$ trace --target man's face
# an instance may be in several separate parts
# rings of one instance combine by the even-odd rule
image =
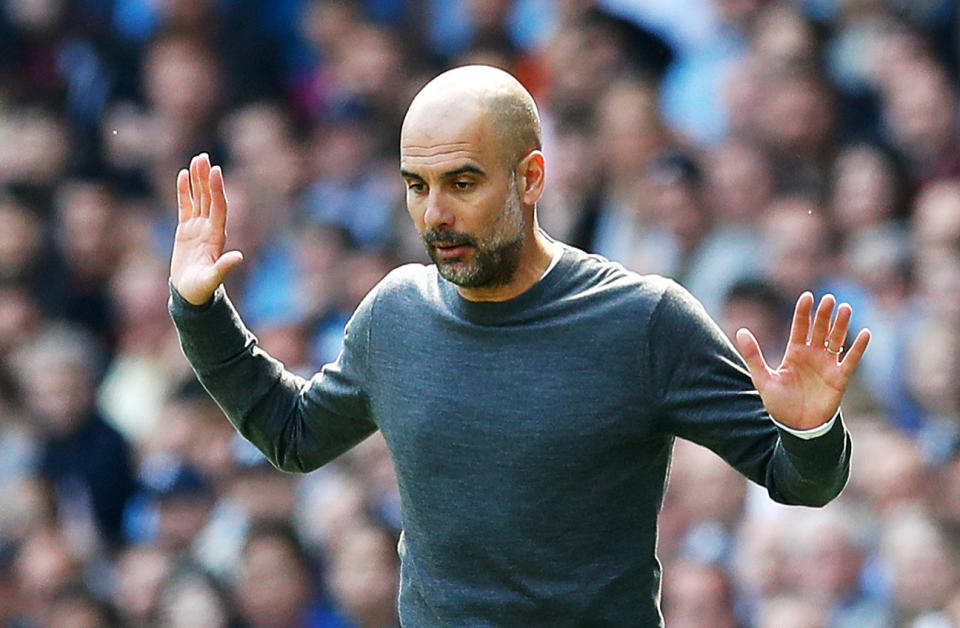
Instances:
[[[401,139],[401,173],[407,187],[406,200],[408,209],[441,276],[460,286],[469,288],[498,286],[508,283],[516,272],[524,237],[525,219],[515,170],[507,166],[499,139],[481,111],[430,107],[405,124]]]

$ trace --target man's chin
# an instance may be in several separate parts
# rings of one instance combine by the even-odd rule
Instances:
[[[476,287],[477,278],[477,274],[474,270],[467,267],[467,264],[459,260],[435,260],[434,261],[437,267],[439,274],[445,279],[461,287]]]

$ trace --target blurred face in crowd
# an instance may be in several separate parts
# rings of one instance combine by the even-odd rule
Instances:
[[[882,553],[893,573],[893,586],[897,605],[909,613],[920,612],[937,608],[946,602],[957,582],[957,569],[954,549],[943,532],[934,524],[932,518],[921,510],[896,516],[887,526],[882,544]]]
[[[706,212],[701,201],[701,190],[698,175],[683,174],[674,167],[654,167],[647,177],[651,212],[655,220],[669,229],[676,239],[678,246],[685,252],[691,252],[706,234],[709,228]]]
[[[759,133],[760,112],[762,108],[765,94],[764,77],[767,71],[768,62],[752,54],[735,63],[722,87],[722,97],[729,120],[729,125],[732,137],[757,137]]]
[[[62,537],[57,533],[47,530],[39,530],[29,537],[20,548],[14,567],[14,571],[18,589],[18,597],[21,601],[21,607],[29,617],[40,618],[50,608],[57,590],[76,578],[77,568]]]
[[[0,198],[0,224],[4,225],[0,232],[0,279],[19,279],[28,273],[42,253],[41,249],[43,232],[41,219],[26,208],[9,198]]]
[[[957,416],[960,411],[960,387],[957,383],[960,379],[960,340],[957,336],[955,327],[951,324],[936,319],[924,321],[912,335],[905,362],[907,384],[915,399],[929,412],[935,415],[946,417]]]
[[[52,113],[42,109],[21,109],[8,112],[0,112],[0,172],[5,182],[23,183],[32,186],[53,186],[62,177],[71,157],[71,137],[63,120]]]
[[[35,383],[29,385],[26,392],[28,405],[32,411],[36,413],[51,433],[60,436],[70,433],[84,415],[90,404],[92,395],[91,384],[88,373],[75,365],[51,365],[42,377],[34,378]]]
[[[841,229],[848,233],[891,219],[895,207],[897,193],[896,186],[896,175],[889,159],[878,149],[865,144],[849,148],[841,152],[834,163],[832,188],[830,201],[831,209]]]
[[[790,577],[786,569],[790,563],[788,556],[788,546],[793,542],[792,531],[764,517],[754,516],[743,521],[739,528],[734,546],[733,569],[737,585],[748,594],[767,597],[783,592],[788,586]]]
[[[304,563],[290,544],[280,536],[263,535],[250,540],[244,552],[240,572],[237,594],[246,620],[253,626],[292,626],[303,610],[309,596],[309,575],[306,571]]]
[[[922,190],[915,202],[912,221],[912,226],[917,248],[923,250],[934,248],[949,248],[960,244],[960,183],[944,180],[929,185]]]
[[[371,99],[376,102],[386,101],[385,105],[402,90],[400,79],[403,75],[395,70],[403,64],[400,52],[403,47],[394,41],[388,29],[365,25],[356,28],[350,33],[348,44],[340,49],[338,54],[333,60],[333,71],[343,89],[354,97],[366,101]]]
[[[295,477],[278,471],[265,462],[257,466],[241,469],[236,475],[230,489],[230,495],[245,511],[251,521],[268,520],[278,518],[291,519],[294,515],[297,485]]]
[[[44,34],[55,29],[64,13],[66,2],[62,0],[7,0],[3,6],[3,11],[6,17],[17,27],[29,33]]]
[[[829,267],[830,235],[827,222],[822,210],[813,199],[798,196],[775,199],[768,208],[764,228],[765,238],[769,245],[768,270],[772,280],[786,295],[799,295],[803,290],[814,288],[819,283],[825,269]]]
[[[621,53],[614,38],[607,37],[601,29],[572,26],[560,28],[550,41],[545,53],[545,59],[551,79],[551,100],[553,107],[560,114],[581,113],[590,109],[593,99],[611,80]]]
[[[222,597],[212,585],[202,577],[195,574],[178,575],[166,583],[158,604],[158,620],[155,624],[161,628],[191,628],[198,626],[213,628],[225,628],[232,625],[229,621],[229,613]]]
[[[198,122],[206,119],[214,108],[218,93],[219,75],[214,58],[192,40],[188,38],[169,37],[159,40],[148,49],[145,60],[144,77],[148,99],[160,115],[186,121]]]
[[[159,502],[157,541],[161,547],[175,551],[187,549],[206,524],[212,505],[212,499],[209,494],[202,492],[196,492],[162,497]]]
[[[940,494],[943,498],[938,500],[937,507],[940,520],[952,529],[960,529],[960,455],[956,455],[950,462],[941,467],[937,484],[941,487]],[[960,594],[957,598],[957,610],[960,611]]]
[[[26,288],[14,285],[0,285],[0,353],[6,355],[24,339],[31,334],[39,318],[39,306]]]
[[[893,82],[886,101],[885,120],[896,144],[910,159],[923,164],[940,158],[945,146],[955,140],[957,116],[957,97],[944,73],[932,63],[914,63]]]
[[[118,562],[117,590],[114,599],[120,613],[127,622],[133,625],[145,625],[156,608],[161,587],[173,567],[173,561],[171,555],[158,548],[134,546],[125,551]]]
[[[757,55],[780,67],[796,67],[806,65],[811,65],[815,62],[816,42],[812,27],[798,10],[781,4],[770,4],[758,14],[754,38]]]
[[[950,248],[945,247],[930,247],[920,250],[914,258],[914,269],[917,279],[917,294],[919,299],[932,315],[953,324],[955,329],[960,317],[960,248]]]
[[[764,99],[758,113],[761,134],[774,149],[785,154],[794,154],[806,158],[815,158],[830,140],[834,114],[831,99],[825,87],[815,77],[805,74],[786,74],[772,78],[767,85]]]
[[[825,607],[819,607],[813,602],[797,597],[785,596],[771,599],[765,602],[760,609],[757,628],[827,628]]]
[[[677,492],[677,498],[691,523],[712,521],[731,526],[741,513],[746,490],[746,480],[713,452],[706,448],[687,441],[678,440],[675,445],[671,473],[671,490]]]
[[[531,194],[526,188],[527,173],[533,163],[542,171],[542,157],[534,144],[534,128],[515,128],[511,111],[504,114],[497,108],[505,104],[487,99],[496,90],[507,90],[506,106],[525,105],[520,86],[505,80],[505,73],[479,68],[462,68],[440,76],[420,92],[410,107],[401,132],[401,173],[407,187],[406,200],[408,210],[425,243],[427,251],[443,277],[463,288],[496,288],[512,283],[524,254],[533,242],[533,204],[539,197],[543,184]],[[465,80],[477,80],[481,85],[475,88],[467,85]],[[519,131],[519,139],[510,132]]]
[[[748,25],[755,16],[762,3],[761,0],[715,0],[715,6],[721,20],[728,24],[738,27],[744,27]]]
[[[113,623],[104,605],[89,593],[85,592],[72,592],[65,595],[59,596],[52,605],[47,616],[47,624],[61,628],[109,628]]]
[[[652,85],[637,81],[624,80],[616,82],[603,92],[597,105],[598,132],[597,137],[600,148],[597,152],[602,158],[606,176],[628,182],[640,179],[637,175],[638,166],[649,162],[656,152],[665,145],[666,139],[658,114],[657,92]]]
[[[768,164],[760,150],[747,144],[733,141],[718,148],[709,155],[707,161],[707,199],[714,213],[713,219],[723,226],[746,225],[752,228],[754,222],[758,219],[769,200],[773,190],[773,178]]]
[[[50,327],[39,334],[28,344],[15,354],[14,363],[28,411],[41,422],[49,435],[60,437],[68,435],[86,422],[94,394],[95,344],[85,333],[70,327]]]
[[[118,213],[114,194],[108,187],[94,182],[74,181],[60,187],[56,198],[57,212],[56,238],[59,249],[76,276],[85,279],[97,279],[108,275],[113,269],[113,264],[116,258],[118,243],[123,240],[118,237]]]
[[[168,318],[165,306],[167,269],[163,263],[153,256],[140,254],[126,258],[115,270],[111,280],[111,295],[115,303],[119,316],[126,325],[143,333],[147,330],[158,330],[162,333],[168,330]]]
[[[221,137],[227,145],[235,170],[242,170],[250,177],[252,186],[258,191],[258,197],[269,206],[281,205],[299,186],[302,169],[297,145],[293,137],[290,121],[282,107],[269,103],[255,103],[242,108],[231,115],[221,126]]]
[[[804,599],[814,601],[826,607],[856,593],[860,571],[865,557],[853,536],[856,526],[864,524],[863,518],[834,508],[803,513],[806,517],[800,520],[798,528],[792,534],[795,538],[792,548],[796,558],[790,563],[794,566],[799,591]]]
[[[900,434],[887,429],[864,431],[858,435],[858,447],[852,453],[852,464],[860,471],[852,475],[848,490],[865,496],[872,509],[882,516],[886,516],[901,508],[923,507],[928,503],[931,484],[927,468],[915,444]]]
[[[671,565],[664,571],[663,592],[663,608],[666,624],[672,628],[734,628],[736,624],[731,595],[731,589],[724,573],[720,568],[714,566],[685,562],[678,562]]]
[[[384,532],[371,528],[355,528],[337,547],[331,564],[330,587],[339,603],[361,626],[387,626],[396,624],[396,597],[399,584],[395,542]]]
[[[746,293],[728,296],[723,305],[721,325],[726,334],[733,340],[738,329],[745,327],[753,332],[769,361],[775,363],[782,357],[785,322],[784,310],[762,295]]]

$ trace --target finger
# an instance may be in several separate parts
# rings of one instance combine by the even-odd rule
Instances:
[[[211,200],[209,176],[210,178],[211,167],[208,153],[202,153],[198,161],[198,172],[200,195],[200,201],[201,215],[205,217],[209,217]]]
[[[826,341],[826,346],[833,352],[839,352],[843,348],[849,328],[849,324],[852,316],[852,307],[846,303],[842,303],[837,309],[837,315]]]
[[[199,174],[199,155],[192,157],[189,168],[190,178],[191,199],[193,210],[191,215],[200,216],[199,205],[199,193],[200,189]]]
[[[810,343],[811,347],[824,347],[828,330],[829,330],[834,307],[836,301],[833,295],[827,294],[821,300],[817,308],[814,320]]]
[[[244,260],[241,251],[234,250],[222,254],[215,263],[214,266],[221,280],[235,267]]]
[[[736,333],[736,339],[741,353],[750,371],[755,386],[759,389],[766,380],[769,372],[768,366],[763,356],[758,342],[752,332],[745,328],[741,328]]]
[[[223,174],[220,165],[212,167],[209,179],[210,183],[211,202],[210,207],[210,216],[211,220],[216,227],[221,230],[225,229],[227,210],[227,202]]]
[[[184,222],[192,217],[193,213],[192,201],[190,195],[189,173],[186,169],[182,169],[178,172],[177,179],[177,192],[178,222]]]
[[[813,294],[806,290],[798,299],[795,308],[791,329],[789,342],[793,344],[806,344],[809,334],[811,313],[814,301]]]
[[[855,370],[866,349],[871,337],[871,331],[865,328],[860,331],[840,364],[842,370],[847,377],[851,376]]]

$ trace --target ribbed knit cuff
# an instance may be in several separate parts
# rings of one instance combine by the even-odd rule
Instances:
[[[250,332],[245,328],[222,285],[217,288],[210,302],[199,306],[192,304],[182,297],[170,283],[170,298],[168,302],[168,309],[178,332],[184,353],[195,369],[199,372],[211,365],[221,364],[242,352],[250,342],[255,340]]]

